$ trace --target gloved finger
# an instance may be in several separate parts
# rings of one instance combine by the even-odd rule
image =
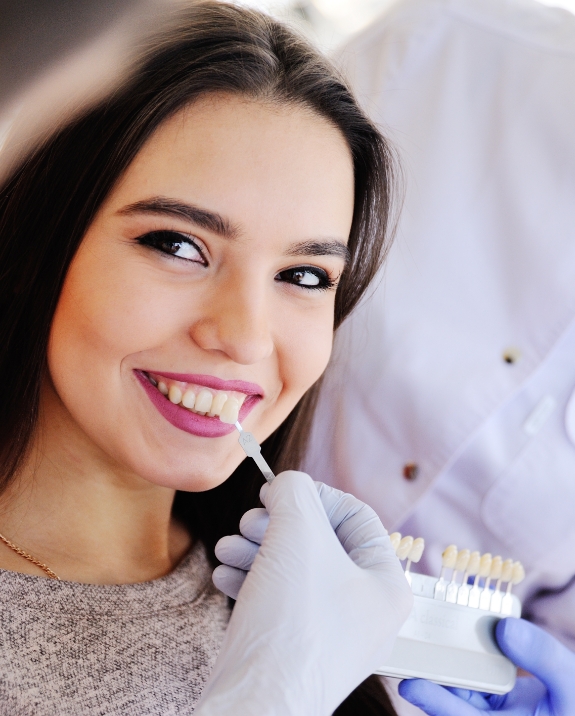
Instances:
[[[221,538],[217,543],[215,547],[215,554],[218,560],[226,565],[240,569],[248,572],[252,565],[259,548],[259,545],[239,535],[229,535]]]
[[[402,680],[397,690],[402,697],[422,710],[429,716],[480,716],[482,710],[487,709],[479,709],[437,684],[421,679]]]
[[[390,562],[396,563],[397,559],[386,531],[375,512],[368,506],[353,496],[319,482],[314,482],[327,517],[340,542],[350,557],[358,566],[367,569],[380,567],[383,571],[389,567]],[[264,484],[260,492],[260,498],[265,505],[270,485]]]
[[[309,475],[300,471],[288,470],[278,474],[271,484],[265,483],[260,490],[260,498],[265,507],[268,514],[274,513],[275,523],[299,524],[299,531],[293,535],[294,539],[303,546],[306,539],[313,539],[312,533],[322,527],[331,528],[326,513],[318,494],[316,486]],[[336,542],[337,540],[333,530],[329,530]]]
[[[212,572],[212,580],[217,589],[233,599],[236,600],[247,575],[245,571],[231,567],[227,565],[220,565]]]
[[[353,496],[319,482],[315,482],[319,495],[331,525],[335,531],[342,545],[353,561],[359,566],[366,569],[372,568],[378,565],[389,564],[390,560],[397,560],[387,533],[375,511],[370,507]]]
[[[556,713],[575,713],[575,691],[573,674],[575,674],[575,655],[555,638],[539,627],[524,620],[510,617],[499,621],[496,627],[496,637],[501,650],[517,665],[537,677],[549,690],[551,702],[561,706]]]
[[[240,521],[239,528],[242,535],[251,541],[256,543],[261,544],[265,532],[269,523],[269,514],[265,508],[253,508],[246,512],[242,517]]]
[[[492,694],[485,694],[481,692],[455,687],[444,687],[450,692],[459,698],[473,706],[481,710],[493,709]]]

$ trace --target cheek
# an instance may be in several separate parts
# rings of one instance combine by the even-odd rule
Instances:
[[[148,282],[138,275],[138,271],[122,272],[120,267],[99,265],[97,258],[80,253],[71,266],[65,282],[52,325],[49,354],[50,369],[58,374],[63,367],[75,379],[83,379],[74,372],[85,376],[87,365],[91,374],[100,374],[100,378],[113,381],[120,376],[122,361],[125,357],[144,351],[162,342],[163,337],[172,334],[171,318],[175,320],[173,309],[173,295],[164,295],[161,290],[150,291]]]
[[[311,315],[299,315],[296,320],[284,321],[285,328],[279,341],[280,364],[282,368],[282,379],[284,390],[291,396],[295,404],[302,394],[316,382],[325,370],[331,354],[333,341],[333,306],[327,306]]]

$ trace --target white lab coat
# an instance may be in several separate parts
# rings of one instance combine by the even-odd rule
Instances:
[[[401,153],[407,190],[399,231],[380,285],[341,329],[321,397],[305,467],[316,478],[358,495],[378,511],[386,527],[426,538],[428,545],[422,569],[436,574],[442,549],[450,543],[522,560],[529,576],[518,590],[528,614],[575,648],[575,271],[575,16],[528,0],[404,0],[346,47],[339,58],[361,101]]]

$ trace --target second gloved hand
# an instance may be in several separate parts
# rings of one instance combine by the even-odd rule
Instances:
[[[496,633],[497,641],[503,652],[516,664],[534,676],[519,677],[512,692],[504,695],[492,695],[460,689],[442,687],[424,680],[415,679],[402,681],[398,689],[401,696],[421,709],[430,716],[486,716],[498,714],[508,716],[575,716],[575,655],[553,637],[538,627],[524,620],[508,618],[497,622]]]
[[[232,569],[241,585],[219,657],[195,713],[199,716],[253,716],[329,716],[346,697],[387,658],[400,627],[409,614],[412,604],[411,592],[385,530],[373,510],[349,495],[327,488],[318,488],[306,474],[290,471],[277,475],[272,485],[263,485],[261,496],[266,510],[250,511],[242,522],[242,529],[261,538],[261,545],[243,543],[249,552],[239,567],[218,567],[214,579],[218,585],[218,571]]]

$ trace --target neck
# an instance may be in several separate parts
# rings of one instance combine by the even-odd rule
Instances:
[[[62,579],[92,583],[133,583],[157,578],[171,572],[190,547],[190,537],[184,527],[173,520],[171,514],[175,490],[158,486],[124,470],[114,463],[77,428],[50,387],[44,390],[40,422],[27,458],[16,479],[0,497],[0,533],[47,566]],[[0,542],[0,568],[45,576],[44,572]]]

